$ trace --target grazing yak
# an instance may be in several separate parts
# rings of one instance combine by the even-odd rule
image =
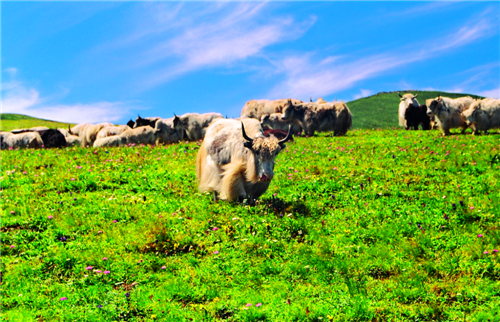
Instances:
[[[310,136],[313,135],[316,131],[321,132],[333,131],[335,136],[345,135],[347,131],[352,125],[352,114],[344,102],[337,102],[322,104],[310,103],[294,104],[289,100],[284,107],[282,116],[283,120],[290,122],[294,120],[299,121],[305,133]]]
[[[140,127],[126,130],[119,135],[122,141],[122,144],[132,144],[130,143],[137,144],[155,144],[155,136],[154,131],[155,131],[152,127],[148,126],[142,126]]]
[[[217,201],[217,192],[223,200],[241,200],[248,198],[252,200],[260,197],[267,189],[274,175],[273,171],[275,158],[285,146],[284,144],[290,136],[290,131],[285,139],[279,140],[274,137],[265,137],[259,121],[255,119],[245,118],[240,121],[232,119],[219,119],[212,123],[207,130],[205,138],[199,150],[196,161],[196,168],[200,192],[209,191],[214,192],[214,201]]]
[[[117,147],[122,145],[122,137],[115,135],[116,136],[111,136],[107,137],[99,138],[96,139],[93,146],[96,147]]]
[[[167,119],[161,119],[156,122],[155,128],[155,132],[156,144],[165,143],[163,144],[174,143],[184,140],[184,129],[178,128],[180,129],[174,129],[174,124],[173,122],[174,118],[169,118]]]
[[[151,126],[149,127],[155,128],[155,126],[156,122],[161,118],[159,117],[149,117],[143,118],[139,116],[138,116],[133,126],[133,128],[136,128],[144,126]]]
[[[36,132],[27,132],[16,134],[9,132],[0,132],[0,146],[2,150],[11,148],[15,149],[16,148],[42,148],[43,142],[39,133],[35,131]]]
[[[427,105],[422,105],[417,107],[411,104],[406,110],[404,116],[406,123],[405,129],[407,130],[413,127],[414,130],[418,130],[419,125],[422,125],[422,130],[427,130],[431,129],[431,119],[427,113]]]
[[[405,113],[406,109],[410,106],[414,106],[416,107],[420,106],[420,105],[417,99],[418,94],[414,95],[410,93],[404,94],[403,96],[398,92],[399,97],[401,98],[400,100],[398,116],[399,116],[399,126],[402,126],[408,129],[408,127],[406,124],[405,117]]]
[[[127,125],[120,125],[116,126],[111,126],[102,128],[98,133],[96,137],[97,139],[112,136],[116,136],[120,134],[124,131],[131,128]]]
[[[261,100],[253,100],[246,102],[246,103],[242,110],[240,118],[253,118],[261,120],[262,116],[267,114],[278,113],[282,113],[285,106],[289,101],[293,104],[302,104],[303,102],[299,100],[293,99],[280,99],[272,101],[270,100],[265,99]]]
[[[495,128],[500,128],[500,99],[488,99],[475,101],[469,108],[462,113],[466,119],[467,125],[473,129],[473,134],[475,135],[479,134],[479,131],[484,131],[487,135],[487,130]]]
[[[206,131],[212,121],[219,118],[223,118],[222,114],[218,113],[207,113],[203,114],[193,113],[187,113],[179,117],[175,115],[173,122],[173,128],[177,130],[183,129],[189,141],[197,141],[203,139]]]
[[[261,120],[261,124],[262,128],[267,127],[271,129],[276,129],[286,131],[288,131],[289,125],[289,123],[282,118],[282,113],[273,113],[271,114],[266,114],[262,116]],[[296,135],[300,133],[302,130],[302,128],[298,122],[293,122],[291,125],[291,130],[292,134]]]
[[[28,129],[24,129],[14,130],[10,132],[16,134],[33,132],[37,132],[40,136],[43,142],[43,146],[46,148],[55,148],[66,147],[67,143],[65,137],[63,133],[57,129],[51,129],[44,127],[35,127]]]
[[[79,135],[82,141],[82,147],[86,147],[88,146],[92,147],[97,137],[97,135],[103,128],[107,127],[111,127],[114,126],[110,123],[102,123],[98,124],[89,124],[83,128]]]
[[[469,108],[474,101],[470,96],[453,99],[440,96],[434,99],[430,99],[426,100],[427,109],[427,113],[430,117],[434,116],[439,128],[443,131],[443,135],[450,135],[450,129],[455,128],[462,127],[462,133],[464,133],[467,127],[465,118],[462,112]]]
[[[67,146],[67,142],[65,136],[59,130],[55,129],[49,129],[45,130],[37,131],[40,135],[43,142],[45,148],[56,148],[65,147]]]

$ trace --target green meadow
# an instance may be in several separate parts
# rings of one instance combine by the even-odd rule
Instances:
[[[166,146],[130,146],[118,148],[79,148],[1,151],[2,220],[1,224],[2,320],[9,321],[500,321],[500,137],[498,133],[486,136],[457,135],[442,137],[440,131],[368,130],[351,130],[346,137],[332,137],[323,134],[310,138],[296,138],[277,158],[274,178],[268,190],[255,205],[226,202],[213,203],[210,194],[198,193],[194,167],[199,143],[185,143]],[[355,121],[357,110],[352,106]]]

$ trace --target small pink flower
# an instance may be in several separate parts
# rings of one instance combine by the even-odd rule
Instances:
[[[138,173],[142,171],[138,170],[137,170]]]
[[[10,248],[15,248],[15,245],[11,245]]]
[[[100,230],[99,232],[98,230],[98,234],[102,234],[104,232]]]
[[[251,303],[247,303],[246,306],[249,307],[253,305]]]
[[[164,270],[166,269],[166,266],[162,266],[161,269]]]
[[[262,306],[262,303],[258,303],[254,306],[258,307]]]
[[[216,231],[219,229],[216,227],[215,227],[211,230]]]
[[[212,253],[215,255],[219,254],[219,250],[218,252],[217,250]]]
[[[105,261],[109,258],[106,257],[104,257],[103,260]]]
[[[75,181],[75,178],[71,178],[71,181]]]
[[[471,205],[470,210],[474,210],[474,207],[472,206]]]
[[[113,223],[117,223],[117,220],[113,220]]]
[[[69,299],[66,297],[62,297],[61,296],[60,301],[64,301]]]
[[[493,253],[498,253],[498,250],[497,249],[493,249],[492,252]]]
[[[10,211],[10,214],[15,214],[15,211]]]
[[[131,168],[128,168],[130,169],[126,170],[130,172],[131,170]]]
[[[108,270],[106,270],[103,272],[105,275],[110,274],[110,271]]]
[[[490,253],[488,251],[484,251],[483,254],[486,255]]]
[[[101,273],[101,270],[94,270],[95,273]]]
[[[88,266],[84,269],[87,270],[91,270],[94,268],[92,266]]]
[[[54,216],[50,215],[46,218],[51,219],[53,219],[53,217]]]
[[[484,236],[482,234],[478,234],[477,236],[478,238],[482,238]]]

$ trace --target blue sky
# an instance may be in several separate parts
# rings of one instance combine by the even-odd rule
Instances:
[[[138,115],[167,117],[188,112],[219,112],[230,117],[238,117],[245,102],[252,99],[274,99],[291,97],[306,100],[320,97],[347,101],[385,91],[414,89],[462,92],[500,98],[500,2],[379,2],[366,2],[1,2],[1,52],[2,112],[20,113],[59,121],[124,123]]]

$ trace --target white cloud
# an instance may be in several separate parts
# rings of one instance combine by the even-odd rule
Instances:
[[[489,98],[491,98],[500,99],[500,88],[495,88],[497,89],[493,89],[484,91],[478,93],[478,95],[483,96]]]
[[[373,94],[373,91],[364,89],[362,89],[361,88],[360,93],[354,95],[353,97],[355,100],[358,99],[363,98],[369,96]]]
[[[11,78],[13,78],[17,75],[18,71],[16,68],[10,67],[12,68],[6,68],[4,71],[8,73]]]
[[[84,104],[79,103],[70,105],[58,104],[52,104],[53,99],[49,97],[41,97],[39,92],[34,88],[28,87],[18,81],[13,81],[2,84],[2,113],[12,113],[29,115],[35,117],[63,122],[82,123],[112,122],[120,119],[132,109],[138,107],[121,102],[106,102],[106,101]]]
[[[466,26],[443,38],[419,44],[412,44],[411,48],[400,48],[394,51],[361,58],[350,61],[345,61],[350,57],[339,57],[323,59],[316,59],[315,53],[309,52],[300,55],[290,56],[274,61],[277,71],[285,75],[285,80],[274,87],[268,95],[273,98],[280,97],[293,97],[304,100],[311,96],[327,96],[333,93],[348,89],[362,80],[372,78],[386,72],[415,62],[420,61],[444,54],[453,49],[470,44],[478,39],[488,37],[498,32],[498,22],[494,19],[495,15],[488,10],[481,15],[465,24]],[[417,51],[412,48],[425,48]]]

